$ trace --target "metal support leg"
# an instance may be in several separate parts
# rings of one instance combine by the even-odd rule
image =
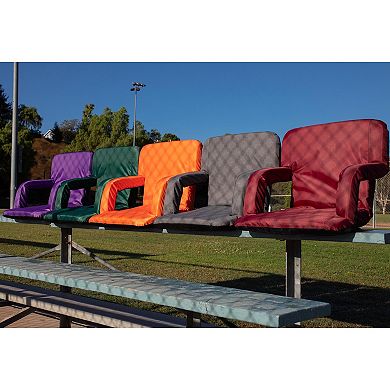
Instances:
[[[51,253],[56,251],[60,251],[61,250],[61,246],[60,244],[50,249],[40,253],[36,255],[31,257],[32,259],[36,259],[44,256]]]
[[[97,261],[108,268],[112,270],[117,270],[117,268],[116,268],[93,253],[88,250],[84,247],[80,245],[73,241],[72,242],[72,247],[76,250],[83,254],[88,256],[94,260]]]
[[[290,297],[301,298],[301,240],[286,240],[286,296]]]
[[[60,259],[61,263],[72,264],[72,228],[61,228],[61,248]],[[70,317],[64,316],[60,316],[60,328],[71,328],[71,321]],[[60,286],[60,291],[62,292],[71,293],[71,288],[66,286]]]
[[[192,312],[186,312],[187,317],[186,326],[188,328],[201,327],[201,321],[200,314]]]
[[[103,265],[112,270],[116,270],[118,269],[111,265],[107,262],[99,257],[95,254],[84,247],[73,241],[72,242],[72,248],[85,255],[89,257]],[[30,258],[34,259],[39,258],[56,251],[61,251],[61,244],[58,245],[50,249],[40,253]]]

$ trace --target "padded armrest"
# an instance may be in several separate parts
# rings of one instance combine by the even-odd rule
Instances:
[[[264,205],[267,193],[267,187],[269,187],[273,184],[279,182],[284,182],[292,180],[292,170],[288,167],[277,167],[273,168],[266,168],[253,172],[249,178],[244,200],[243,215],[263,213]]]
[[[203,184],[208,183],[209,176],[207,172],[200,171],[185,173],[174,176],[169,179],[166,190],[164,204],[164,215],[178,213],[181,199],[183,192],[183,188],[199,184]]]
[[[71,190],[83,189],[87,189],[92,187],[96,185],[97,181],[96,177],[89,176],[91,177],[77,178],[71,179],[63,181],[59,187],[55,199],[55,209],[67,208]]]
[[[245,194],[247,189],[248,181],[251,175],[257,171],[255,170],[244,172],[237,176],[234,186],[232,204],[232,215],[243,216],[243,211]]]
[[[369,163],[365,164],[359,164],[350,166],[344,169],[340,174],[336,197],[336,214],[353,222],[354,222],[357,215],[359,194],[359,186],[361,181],[378,179],[386,175],[389,169],[387,164],[379,163]]]
[[[107,182],[104,188],[100,204],[100,213],[111,211],[115,210],[116,201],[118,193],[123,190],[128,189],[140,187],[144,186],[145,182],[145,177],[141,176],[131,176],[127,177],[124,177],[113,179]]]
[[[55,182],[51,179],[45,179],[43,180],[35,180],[27,181],[21,184],[18,189],[15,197],[14,208],[23,208],[28,206],[29,194],[31,190],[42,189],[51,189]]]

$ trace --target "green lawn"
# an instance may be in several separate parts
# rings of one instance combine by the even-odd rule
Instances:
[[[182,235],[166,235],[150,233],[116,232],[74,229],[74,240],[91,250],[112,264],[120,270],[209,283],[277,294],[284,294],[284,242],[262,239],[247,239]],[[386,327],[390,326],[390,246],[358,244],[315,242],[303,242],[303,298],[320,300],[331,303],[333,312],[331,317],[305,322],[303,326],[318,327],[348,327],[363,326]],[[16,255],[29,256],[50,248],[58,243],[60,230],[46,226],[0,223],[0,252]],[[104,299],[133,305],[144,308],[177,314],[174,310],[153,305],[94,294],[89,294]],[[89,258],[75,253],[73,262],[93,266],[101,266]],[[248,324],[223,322],[219,320],[211,319],[220,325],[233,325],[246,326]],[[58,253],[47,257],[47,261],[58,261]]]
[[[378,224],[383,223],[390,224],[390,214],[376,214],[376,223]]]

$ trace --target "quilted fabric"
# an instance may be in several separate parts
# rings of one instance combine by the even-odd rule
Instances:
[[[94,204],[89,206],[85,206],[72,208],[66,208],[52,211],[44,216],[44,219],[49,221],[72,222],[82,223],[87,221],[92,216],[96,214],[96,210]]]
[[[208,185],[208,174],[205,172],[200,171],[196,172],[192,172],[176,175],[170,178],[167,185],[166,193],[164,203],[164,215],[169,214],[173,214],[179,212],[182,196],[184,189],[189,186],[200,185]],[[198,198],[199,193],[197,193]]]
[[[345,218],[336,215],[334,208],[328,208],[318,209],[311,207],[300,206],[284,210],[267,213],[247,215],[240,218],[235,224],[238,227],[252,228],[270,231],[278,229],[285,230],[296,230],[300,231],[313,230],[318,230],[334,232],[343,231],[348,231],[353,227],[353,223]]]
[[[78,152],[74,153],[66,153],[57,155],[53,157],[51,168],[51,180],[42,180],[30,181],[22,184],[19,188],[16,195],[15,202],[16,208],[4,211],[4,215],[10,217],[41,218],[50,211],[54,209],[56,196],[59,186],[66,180],[74,178],[90,176],[91,172],[92,153],[88,152]],[[40,190],[38,189],[51,188],[49,199],[47,205],[31,206],[28,201],[28,194],[29,190]],[[85,194],[84,189],[71,191],[68,203],[68,207],[76,207],[82,205]]]
[[[36,205],[38,206],[34,206],[19,208],[15,208],[8,210],[4,211],[4,216],[12,218],[27,218],[42,219],[44,215],[51,211],[51,210],[48,205]]]
[[[97,150],[94,154],[92,164],[92,174],[96,179],[96,190],[94,206],[83,206],[76,209],[67,208],[59,209],[45,215],[44,219],[50,221],[75,222],[85,222],[94,215],[99,212],[102,193],[107,182],[113,178],[125,176],[132,176],[137,174],[138,164],[138,147],[113,147],[111,148],[102,148]],[[128,206],[130,190],[126,190],[119,193],[116,204],[116,208],[120,209]]]
[[[209,226],[214,227],[219,227],[228,226],[232,224],[237,217],[237,215],[232,215],[231,212],[232,211],[231,206],[223,206],[225,205],[216,206],[211,205],[197,209],[177,214],[171,214],[158,218],[155,222],[155,224],[166,224],[189,225]]]
[[[51,172],[51,178],[55,183],[50,194],[49,203],[52,210],[54,207],[56,195],[56,191],[63,181],[74,178],[79,178],[89,176],[91,173],[91,164],[93,153],[91,152],[74,152],[70,153],[66,153],[57,155],[53,157]],[[74,207],[81,206],[85,191],[82,189],[71,191],[69,201],[68,203],[69,207]]]
[[[208,205],[232,205],[233,201],[233,191],[237,176],[245,172],[266,167],[278,166],[280,157],[280,142],[279,138],[275,133],[269,132],[257,132],[253,133],[246,133],[231,135],[230,134],[218,137],[213,137],[206,140],[202,157],[202,169],[209,173]]]
[[[280,141],[278,136],[271,132],[256,132],[222,136],[209,138],[205,143],[202,155],[202,172],[208,175],[208,207],[200,208],[201,211],[191,211],[190,216],[185,213],[172,214],[167,213],[158,219],[155,223],[168,224],[188,224],[212,226],[223,226],[230,225],[242,212],[243,201],[248,178],[253,171],[264,167],[278,166],[280,157]],[[166,207],[167,212],[171,209]]]
[[[355,120],[304,127],[292,130],[285,134],[282,146],[282,158],[281,165],[289,167],[293,170],[293,192],[294,206],[311,206],[317,208],[324,208],[335,207],[337,187],[342,170],[351,165],[375,162],[379,162],[388,166],[388,131],[385,123],[375,120]],[[368,203],[368,182],[361,185],[359,197],[361,207],[368,208],[372,206],[372,198]]]
[[[96,150],[93,160],[92,173],[97,179],[97,190],[95,200],[95,204],[96,210],[99,210],[100,201],[102,192],[107,181],[114,178],[137,175],[139,151],[137,147],[115,147],[111,148],[103,148]],[[128,207],[128,203],[130,192],[129,190],[120,193],[117,198],[116,209],[124,208]]]
[[[102,200],[107,198],[107,202],[102,202],[102,209],[107,210],[91,218],[89,222],[94,223],[117,224],[141,226],[151,223],[156,217],[162,214],[166,187],[169,178],[181,173],[191,171],[196,171],[200,169],[201,151],[201,143],[198,141],[190,140],[188,141],[181,141],[165,142],[148,145],[142,148],[140,155],[139,166],[139,176],[144,178],[145,182],[144,187],[144,192],[143,205],[135,208],[117,211],[112,209],[109,204],[111,197],[109,193],[103,193]],[[193,208],[194,198],[194,188],[187,188],[183,194],[180,206],[180,210],[187,210]],[[111,191],[107,186],[105,192]]]
[[[249,179],[247,194],[245,200],[252,199],[245,206],[247,215],[237,220],[234,225],[242,227],[270,228],[273,223],[273,228],[340,231],[365,225],[372,216],[372,208],[375,179],[382,177],[388,170],[388,131],[385,123],[377,120],[356,120],[304,127],[287,131],[282,144],[282,165],[292,177],[292,187],[293,209],[263,215],[254,202],[262,203],[256,198],[262,192],[250,184],[255,175]],[[261,180],[267,181],[266,177],[260,172]],[[250,214],[250,210],[256,210],[257,214]],[[247,196],[250,192],[254,196]]]
[[[21,184],[18,189],[15,197],[14,206],[16,208],[25,208],[29,206],[29,200],[31,191],[47,190],[52,189],[54,185],[54,181],[51,179],[44,179],[42,180],[33,180],[27,181]]]

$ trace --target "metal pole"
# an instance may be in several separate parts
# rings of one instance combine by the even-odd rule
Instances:
[[[133,128],[134,126],[133,133],[133,146],[135,146],[136,136],[136,112],[137,96],[137,90],[135,90],[134,101],[134,123]]]
[[[13,84],[13,100],[12,123],[12,138],[11,161],[11,168],[10,191],[10,208],[14,208],[14,203],[17,181],[17,158],[18,136],[18,119],[17,115],[18,107],[18,63],[16,62],[14,63]]]
[[[61,244],[60,262],[67,264],[72,264],[72,228],[61,228]],[[71,318],[65,315],[60,315],[60,328],[71,328]],[[71,293],[71,288],[67,286],[60,286],[60,292]]]
[[[291,297],[297,298],[301,298],[301,240],[286,240],[286,296]]]
[[[376,207],[377,189],[377,180],[375,180],[375,188],[374,193],[373,210],[373,216],[372,221],[373,227],[375,230],[376,226]]]

